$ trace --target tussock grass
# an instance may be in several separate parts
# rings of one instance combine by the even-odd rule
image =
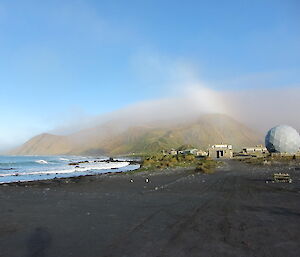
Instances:
[[[208,160],[204,160],[198,163],[195,169],[195,172],[200,172],[206,174],[211,174],[215,172],[217,164],[217,162],[212,160],[206,159]]]
[[[155,154],[157,155],[145,156],[143,159],[142,164],[142,168],[153,169],[160,169],[176,167],[185,167],[189,166],[196,165],[197,161],[197,159],[192,155],[169,155]]]
[[[198,172],[202,172],[207,174],[212,173],[213,173],[217,165],[217,162],[212,160],[207,159],[199,159],[197,158],[193,155],[169,155],[155,154],[157,155],[153,155],[145,156],[143,158],[142,163],[140,171],[155,170],[161,170],[170,168],[185,167],[190,167],[196,169],[193,171]]]

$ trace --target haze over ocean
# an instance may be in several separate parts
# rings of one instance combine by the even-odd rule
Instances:
[[[279,1],[264,0],[260,1],[163,1],[96,1],[92,0],[16,1],[2,0],[0,4],[0,93],[1,97],[0,110],[0,150],[10,148],[22,143],[38,133],[56,131],[67,131],[77,123],[90,124],[96,116],[142,106],[159,105],[163,106],[188,100],[200,112],[224,112],[245,120],[245,113],[249,116],[248,124],[258,127],[268,119],[269,123],[261,125],[264,129],[274,123],[284,122],[300,128],[291,111],[295,108],[299,109],[300,73],[300,15],[300,2],[295,0]],[[187,105],[183,102],[177,109]],[[153,106],[153,113],[157,112]]]

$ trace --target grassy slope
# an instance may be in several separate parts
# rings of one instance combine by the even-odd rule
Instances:
[[[37,154],[42,155],[55,155],[63,153],[67,153],[71,152],[72,148],[72,142],[70,142],[69,138],[64,136],[60,136],[48,134],[41,134],[31,139],[19,148],[13,150],[10,154],[25,155],[33,155]]]
[[[118,131],[116,127],[103,126],[83,131],[66,137],[46,134],[41,135],[34,138],[29,141],[20,148],[12,153],[16,154],[110,154],[114,155],[132,153],[154,153],[164,149],[176,148],[184,144],[189,144],[200,148],[205,149],[211,144],[218,144],[223,143],[232,144],[237,148],[253,145],[261,143],[261,136],[247,127],[227,116],[214,114],[216,115],[205,115],[195,122],[173,125],[159,127],[159,125],[145,126],[136,126],[123,131]]]
[[[194,146],[205,149],[211,144],[229,143],[234,145],[237,149],[249,145],[261,144],[260,135],[243,125],[226,116],[211,115],[203,118],[196,122],[188,124],[180,124],[176,127],[164,128],[149,128],[145,127],[133,128],[120,135],[112,140],[108,140],[104,148],[110,153],[114,154],[131,153],[129,152],[141,153],[145,152],[152,153],[165,149],[176,148],[184,144],[194,145]]]

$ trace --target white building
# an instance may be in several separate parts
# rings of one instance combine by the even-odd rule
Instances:
[[[232,145],[222,144],[218,145],[214,145],[209,148],[208,152],[208,156],[212,158],[222,158],[226,159],[234,157],[233,156],[233,149]]]
[[[253,154],[258,153],[263,154],[268,153],[268,152],[267,148],[262,146],[263,145],[258,145],[254,147],[246,147],[242,149],[242,152],[246,154]]]

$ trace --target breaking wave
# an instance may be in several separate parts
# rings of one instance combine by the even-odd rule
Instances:
[[[63,158],[61,158],[63,157],[59,158],[59,160],[64,161],[69,161],[69,159]]]
[[[123,172],[140,168],[139,164],[132,164],[129,160],[124,158],[123,160],[116,159],[110,162],[108,157],[99,157],[97,158],[93,157],[71,156],[0,156],[0,184],[7,183],[25,181],[45,180],[49,179],[74,177],[81,176],[99,174],[109,172]]]
[[[35,163],[44,164],[48,164],[48,162],[44,160],[38,160],[34,162],[37,162]]]

